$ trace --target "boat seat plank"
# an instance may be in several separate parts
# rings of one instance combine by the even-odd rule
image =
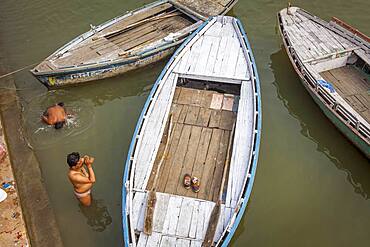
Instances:
[[[176,236],[185,237],[189,237],[190,225],[191,227],[192,214],[194,206],[193,201],[195,201],[191,198],[184,197],[182,203],[179,216],[179,222],[176,229]]]
[[[156,232],[154,232],[149,236],[148,236],[146,244],[146,247],[157,247],[159,244],[161,240],[161,234]]]
[[[180,197],[171,196],[169,200],[168,208],[163,228],[163,233],[171,235],[175,235],[176,231],[182,203],[183,199],[184,198]]]
[[[162,236],[161,242],[160,245],[162,247],[172,247],[176,245],[176,238],[174,237],[166,236]]]
[[[166,214],[167,214],[168,205],[170,197],[170,195],[161,193],[156,194],[156,196],[157,201],[154,212],[153,221],[153,231],[158,232],[162,232]]]
[[[177,239],[176,243],[176,247],[189,247],[190,245],[190,240],[184,239],[179,239],[181,238]]]
[[[141,232],[139,238],[138,242],[137,243],[137,247],[144,247],[146,246],[148,237],[145,233]]]

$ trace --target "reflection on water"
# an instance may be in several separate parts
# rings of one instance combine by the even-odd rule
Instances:
[[[286,67],[290,62],[283,46],[279,51],[271,55],[271,68],[275,76],[274,84],[277,89],[278,96],[288,110],[290,114],[298,120],[301,126],[301,134],[317,144],[317,150],[325,154],[337,168],[343,171],[347,174],[347,180],[353,187],[355,192],[359,194],[366,199],[369,199],[370,189],[370,182],[367,175],[370,174],[370,167],[362,153],[353,146],[351,142],[347,140],[325,116],[318,107],[300,82],[299,78],[296,74],[292,66]],[[324,121],[324,125],[317,124]]]
[[[98,232],[102,232],[112,223],[112,219],[108,211],[108,208],[104,205],[103,200],[97,200],[93,199],[91,204],[90,207],[86,207],[80,204],[79,205],[82,214],[86,217],[87,221],[87,223],[93,230]]]
[[[24,122],[30,143],[34,149],[44,149],[66,138],[78,135],[82,133],[92,125],[94,121],[94,113],[92,105],[86,100],[76,96],[75,94],[62,90],[50,91],[44,94],[35,97],[25,106],[24,113]],[[63,128],[57,130],[52,126],[46,125],[41,119],[42,113],[49,107],[59,102],[64,102],[67,113],[67,118],[66,123]]]

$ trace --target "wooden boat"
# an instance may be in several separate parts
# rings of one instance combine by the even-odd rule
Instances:
[[[123,231],[125,246],[195,246],[228,245],[241,219],[250,196],[256,170],[261,132],[261,109],[259,81],[255,62],[245,33],[239,20],[227,16],[212,18],[201,26],[177,51],[168,63],[154,85],[143,109],[134,134],[127,158],[123,181]],[[183,176],[187,173],[200,179],[200,191],[196,193],[183,187]]]
[[[32,74],[45,85],[50,88],[62,86],[110,77],[138,68],[157,61],[171,54],[179,44],[183,42],[189,34],[198,28],[209,16],[225,14],[236,4],[237,0],[218,0],[214,1],[206,0],[161,0],[115,18],[95,27],[91,25],[91,30],[79,36],[59,49],[31,70]]]
[[[279,29],[288,55],[293,66],[307,90],[324,113],[341,132],[369,158],[370,154],[370,85],[369,81],[370,75],[370,38],[336,18],[328,23],[298,7],[290,7],[280,11],[278,15]]]

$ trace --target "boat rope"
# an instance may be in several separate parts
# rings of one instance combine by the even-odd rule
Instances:
[[[19,72],[22,71],[27,68],[35,65],[39,63],[40,62],[36,62],[36,63],[31,64],[16,70],[6,74],[2,75],[0,75],[0,79],[4,78],[8,76]]]

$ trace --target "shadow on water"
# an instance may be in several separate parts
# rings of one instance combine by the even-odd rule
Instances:
[[[301,126],[301,134],[317,144],[317,150],[321,152],[327,156],[337,168],[343,171],[347,174],[347,180],[353,187],[355,192],[359,194],[366,199],[369,199],[370,189],[370,181],[367,179],[370,172],[370,167],[364,155],[348,140],[336,128],[324,115],[303,86],[293,68],[283,46],[279,51],[271,55],[271,68],[275,76],[275,82],[273,83],[277,89],[278,97],[283,103],[291,115],[297,119]]]
[[[88,207],[82,206],[80,203],[79,205],[81,213],[85,216],[87,220],[87,224],[95,231],[99,232],[103,232],[112,222],[112,218],[109,213],[108,209],[104,204],[103,200],[99,200],[93,199],[92,204]]]

